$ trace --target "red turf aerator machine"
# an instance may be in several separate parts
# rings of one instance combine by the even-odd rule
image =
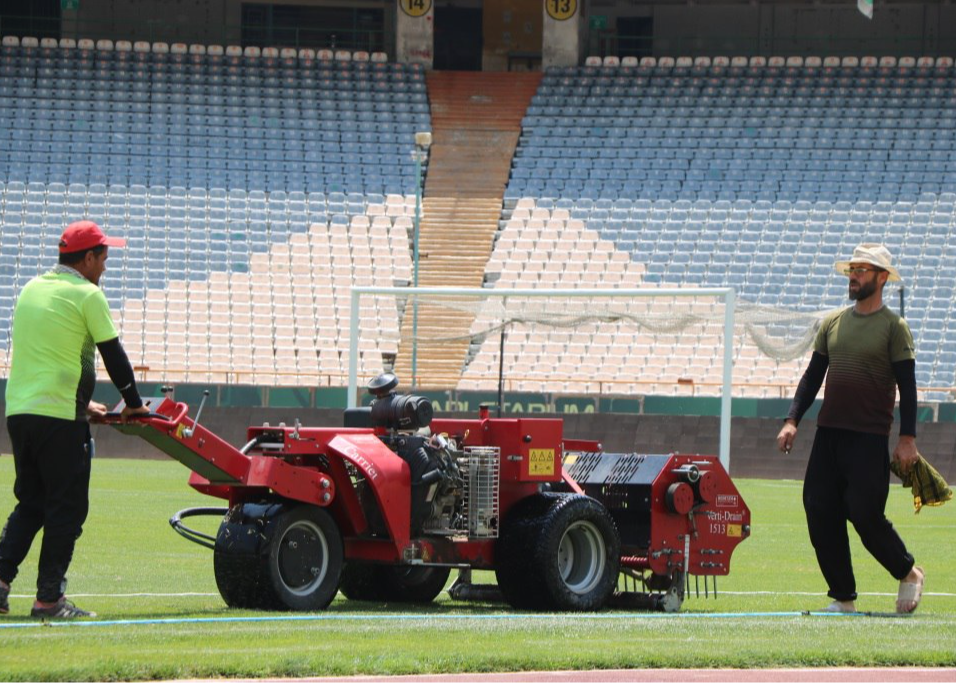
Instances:
[[[122,425],[115,411],[106,420],[122,432],[139,436],[193,471],[188,483],[200,492],[228,501],[228,507],[186,509],[169,520],[180,534],[214,550],[213,566],[218,587],[226,603],[234,607],[291,610],[324,609],[340,589],[348,599],[401,602],[430,602],[444,589],[452,568],[461,570],[449,593],[455,599],[503,600],[518,609],[588,611],[614,606],[674,611],[680,609],[691,576],[704,577],[705,589],[729,571],[732,552],[750,533],[750,511],[717,457],[680,454],[657,455],[604,453],[599,442],[564,438],[562,419],[492,418],[484,407],[476,419],[436,419],[427,397],[396,394],[397,378],[389,373],[370,381],[371,406],[346,410],[343,428],[249,426],[247,443],[238,449],[199,424],[202,406],[193,420],[186,404],[167,397],[148,401],[152,414]],[[203,513],[223,516],[215,538],[186,527],[182,520]],[[494,570],[498,585],[472,582],[472,570]]]

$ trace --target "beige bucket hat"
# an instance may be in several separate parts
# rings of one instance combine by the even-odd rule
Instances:
[[[835,268],[840,274],[853,263],[866,263],[882,269],[889,273],[888,281],[901,281],[901,277],[897,269],[891,265],[892,259],[890,252],[884,245],[876,243],[864,243],[856,246],[850,259],[835,262]]]

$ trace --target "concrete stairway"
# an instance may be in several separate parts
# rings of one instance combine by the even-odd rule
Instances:
[[[503,196],[520,130],[520,122],[540,82],[541,73],[430,72],[426,77],[432,115],[433,141],[429,156],[419,235],[419,286],[480,288],[500,216]],[[458,381],[468,349],[467,335],[474,316],[460,311],[423,303],[414,315],[411,305],[406,308],[402,323],[402,340],[394,368],[406,389],[412,386],[423,388],[454,386]],[[417,323],[418,341],[414,349],[416,372],[412,373],[412,326]],[[455,342],[428,343],[427,338],[463,337]]]

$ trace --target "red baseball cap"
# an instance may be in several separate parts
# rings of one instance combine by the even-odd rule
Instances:
[[[96,223],[88,220],[84,220],[69,224],[62,234],[59,244],[59,253],[69,253],[87,250],[99,246],[105,246],[122,247],[126,246],[126,240],[122,238],[107,237]]]

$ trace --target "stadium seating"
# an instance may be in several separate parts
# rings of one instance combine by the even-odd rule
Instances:
[[[67,222],[85,217],[130,240],[127,249],[113,251],[103,285],[136,366],[160,368],[169,379],[220,379],[229,371],[231,381],[307,385],[342,384],[346,369],[349,290],[353,284],[392,285],[410,280],[409,233],[415,191],[414,132],[431,129],[422,71],[417,66],[389,63],[386,57],[316,60],[314,52],[248,51],[230,63],[227,48],[85,40],[37,55],[31,41],[5,40],[0,57],[0,225],[0,319],[8,321],[16,293],[27,280],[56,263],[56,239]],[[387,333],[374,348],[362,348],[364,372],[379,371],[383,354],[395,354],[397,312],[372,310],[369,320]],[[9,325],[0,325],[0,351],[5,359],[9,344]]]
[[[953,387],[956,377],[946,333],[956,331],[950,277],[938,266],[956,253],[946,238],[956,223],[956,184],[952,179],[956,109],[952,65],[948,60],[813,58],[771,59],[643,59],[638,66],[596,59],[582,67],[549,69],[526,115],[505,199],[504,226],[498,247],[519,238],[509,235],[515,220],[533,235],[540,227],[534,215],[542,205],[566,211],[565,231],[573,226],[622,252],[642,267],[645,286],[734,286],[743,300],[805,312],[844,305],[846,281],[833,272],[832,263],[862,241],[883,241],[899,256],[906,283],[905,313],[916,338],[920,387]],[[735,381],[793,383],[805,361],[745,363],[738,356]],[[509,266],[506,246],[489,264],[490,281],[527,280],[530,261],[523,252]],[[542,268],[548,274],[561,271],[569,256],[558,248]],[[886,294],[891,305],[898,308],[898,292],[892,287]],[[528,369],[528,358],[517,355],[517,369]],[[663,372],[662,365],[644,371],[653,379]],[[699,378],[719,380],[718,367]],[[952,400],[945,391],[924,395]]]
[[[0,320],[8,320],[19,287],[56,260],[56,238],[66,222],[88,216],[129,241],[128,249],[113,251],[103,285],[136,366],[163,369],[161,379],[317,386],[343,384],[347,362],[349,290],[356,284],[392,285],[410,282],[409,236],[414,204],[413,132],[431,129],[422,70],[388,61],[386,55],[335,51],[62,40],[58,45],[4,37],[0,59]],[[591,59],[586,66],[548,70],[524,120],[494,250],[485,271],[488,287],[652,287],[733,285],[743,300],[805,313],[843,305],[846,284],[831,265],[861,240],[884,241],[899,257],[906,284],[906,316],[916,336],[920,387],[956,386],[954,288],[946,267],[956,253],[948,238],[956,223],[956,109],[952,61],[944,58],[726,57]],[[545,335],[515,328],[506,340],[506,371],[516,390],[555,390],[548,378],[561,375],[568,393],[718,393],[720,341],[709,334],[664,345],[625,328],[583,329]],[[806,361],[774,362],[742,338],[737,345],[734,373],[739,395],[786,396]],[[399,311],[370,303],[362,320],[377,331],[360,348],[360,372],[373,373],[398,349]],[[489,338],[469,356],[459,389],[495,389],[498,341]],[[0,362],[9,347],[9,328],[0,324]],[[948,392],[924,392],[923,398],[953,399]],[[897,308],[898,292],[891,288],[887,299]]]

